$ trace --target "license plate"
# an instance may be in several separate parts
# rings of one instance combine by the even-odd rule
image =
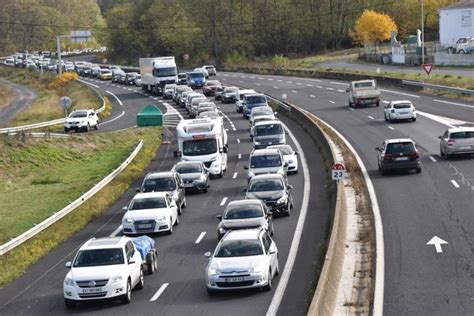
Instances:
[[[410,113],[409,112],[400,112],[401,115],[405,115]]]
[[[144,229],[153,227],[153,225],[151,224],[140,224],[142,225],[138,225],[138,228]]]
[[[393,160],[398,161],[404,161],[408,160],[408,157],[397,157]]]
[[[460,146],[459,149],[462,150],[467,150],[471,149],[471,146]]]
[[[102,292],[102,288],[84,288],[83,290],[82,288],[82,293],[97,293]]]
[[[244,278],[242,277],[235,277],[233,278],[226,278],[226,282],[240,282],[244,281]]]

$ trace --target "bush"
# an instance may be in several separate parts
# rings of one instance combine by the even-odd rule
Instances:
[[[284,55],[274,55],[272,59],[272,67],[275,68],[280,69],[288,67],[289,62],[288,58],[283,56]]]
[[[78,79],[79,77],[77,73],[70,72],[66,72],[61,75],[56,76],[51,82],[48,86],[48,89],[57,89],[58,87],[62,87],[66,86],[70,82]]]
[[[235,51],[229,55],[226,59],[224,65],[230,67],[240,66],[244,66],[247,64],[248,60],[247,56],[240,52]]]

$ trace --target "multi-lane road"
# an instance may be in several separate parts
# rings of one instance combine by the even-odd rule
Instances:
[[[308,162],[309,173],[301,172],[288,178],[293,187],[295,206],[290,217],[275,218],[275,239],[280,252],[280,268],[283,273],[277,278],[272,291],[235,292],[208,297],[204,281],[204,270],[207,263],[204,253],[213,250],[217,243],[217,215],[221,214],[226,204],[233,200],[245,198],[241,190],[247,183],[244,167],[253,146],[249,138],[248,121],[236,112],[234,104],[222,104],[221,109],[225,116],[225,125],[228,130],[229,156],[228,169],[223,178],[212,180],[208,194],[187,194],[187,206],[173,235],[154,236],[159,256],[159,273],[145,277],[145,288],[132,293],[132,303],[128,305],[95,303],[81,305],[72,312],[103,314],[218,315],[262,315],[278,301],[277,288],[285,289],[278,310],[280,314],[304,314],[311,299],[311,290],[316,282],[317,263],[323,254],[330,218],[330,208],[326,186],[326,173],[321,156],[312,144],[311,138],[294,122],[282,117],[301,149],[300,153]],[[121,208],[129,202],[143,178],[137,180],[121,198],[98,219],[35,264],[21,277],[0,291],[0,314],[60,314],[67,313],[63,300],[62,283],[66,273],[65,262],[72,259],[78,247],[91,237],[122,234],[119,228],[123,214]],[[165,115],[164,123],[166,127],[164,134],[171,144],[162,144],[147,171],[168,171],[176,161],[172,153],[176,148],[174,128],[181,118],[187,118],[185,111],[168,101],[144,93],[136,87],[130,87],[86,79],[87,83],[93,85],[110,98],[113,105],[112,115],[102,123],[99,132],[133,128],[136,123],[136,115],[146,104],[153,103],[159,106]],[[302,212],[306,213],[302,237],[296,245],[298,250],[291,273],[288,283],[280,281],[284,275],[283,269],[286,265],[298,221]],[[304,185],[308,190],[309,208],[302,207]],[[292,141],[293,148],[298,146]]]
[[[474,164],[472,157],[466,156],[446,161],[439,156],[439,136],[450,126],[474,126],[474,107],[472,103],[445,99],[419,93],[382,87],[382,104],[392,100],[411,100],[419,112],[417,122],[386,123],[384,119],[382,107],[349,108],[345,90],[348,83],[324,80],[231,73],[221,73],[220,78],[223,83],[244,86],[256,86],[258,90],[278,98],[286,94],[289,102],[308,110],[332,125],[348,139],[361,157],[374,184],[382,218],[385,247],[384,315],[427,315],[431,314],[450,315],[472,315],[474,308]],[[423,171],[420,175],[401,173],[383,177],[378,174],[375,147],[381,145],[384,139],[410,137],[416,141],[422,154]],[[442,246],[442,253],[436,253],[435,246],[426,244],[435,235],[449,243]]]

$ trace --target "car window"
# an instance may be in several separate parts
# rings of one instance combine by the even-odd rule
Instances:
[[[202,169],[200,164],[182,164],[184,165],[180,165],[176,166],[175,170],[179,173],[181,174],[196,173],[200,173]]]
[[[237,219],[242,219],[255,218],[262,217],[263,215],[263,211],[261,206],[257,204],[249,204],[251,205],[245,204],[247,205],[232,205],[228,206],[228,207],[224,213],[224,214],[223,218],[228,220]]]
[[[453,139],[465,139],[474,138],[474,131],[465,131],[461,132],[455,132],[450,134],[450,138]]]
[[[98,266],[109,265],[124,264],[124,260],[123,251],[121,248],[112,248],[110,249],[99,249],[83,250],[79,251],[73,263],[73,267],[85,267]]]
[[[284,189],[284,185],[282,181],[279,179],[260,179],[252,181],[251,181],[248,192],[252,192],[273,191],[280,191]]]
[[[282,126],[279,124],[264,124],[266,125],[256,126],[255,131],[255,136],[266,136],[271,135],[282,134]]]
[[[389,143],[387,146],[386,153],[390,154],[395,153],[404,153],[416,151],[413,143],[409,142],[405,142],[403,143]]]
[[[360,88],[371,87],[373,86],[372,82],[358,82],[360,83],[355,83],[354,86],[356,88]]]
[[[165,177],[163,178],[156,178],[146,179],[143,188],[143,192],[151,192],[172,191],[176,189],[176,184],[173,178],[171,177]]]
[[[262,235],[262,240],[264,247],[266,253],[270,253],[269,252],[272,241],[271,239],[266,232],[263,232]]]
[[[259,240],[229,240],[221,243],[216,253],[215,257],[235,257],[250,256],[261,255],[263,254],[263,250]]]
[[[260,168],[277,167],[282,165],[281,157],[278,153],[278,155],[266,155],[252,156],[250,160],[250,167],[253,168]]]
[[[402,109],[411,108],[411,104],[407,103],[396,103],[398,104],[394,104],[394,108],[397,109]]]
[[[149,209],[158,208],[166,208],[166,202],[164,198],[162,197],[149,197],[145,198],[139,198],[133,199],[129,208],[130,211],[137,210]]]

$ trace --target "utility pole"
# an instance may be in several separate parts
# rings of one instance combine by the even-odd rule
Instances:
[[[425,1],[421,0],[421,46],[422,60],[422,64],[424,64],[425,55],[425,51],[424,34],[424,2]]]
[[[61,38],[69,38],[72,36],[70,35],[58,35],[56,39],[57,43],[57,48],[58,66],[58,74],[61,75],[62,73],[61,53],[60,37]]]

